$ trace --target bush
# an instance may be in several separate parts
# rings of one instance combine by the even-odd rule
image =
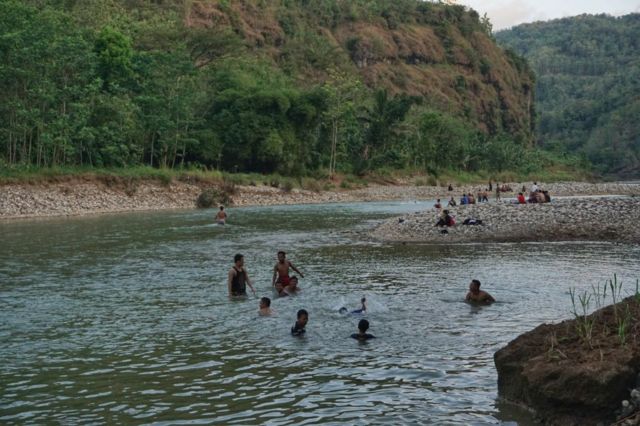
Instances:
[[[291,192],[294,186],[291,180],[285,180],[281,186],[281,189],[285,192]]]
[[[232,204],[233,202],[231,195],[235,193],[235,185],[232,183],[224,183],[220,188],[210,188],[203,190],[197,199],[196,204],[198,208],[210,208],[221,204],[226,205]]]

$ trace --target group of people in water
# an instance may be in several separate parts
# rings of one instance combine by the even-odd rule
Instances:
[[[278,297],[292,296],[299,292],[297,276],[289,276],[291,269],[303,277],[305,276],[287,259],[285,251],[278,251],[277,256],[277,261],[273,269],[272,287]],[[234,263],[228,273],[228,289],[230,297],[247,296],[247,285],[255,296],[256,292],[244,264],[244,256],[237,253],[234,257]],[[465,301],[473,303],[491,303],[496,300],[485,291],[480,290],[481,282],[475,279],[471,281]],[[306,326],[309,320],[309,314],[307,310],[301,308],[297,313],[296,321],[291,330],[292,336],[302,336],[306,331]],[[376,338],[367,332],[370,326],[369,321],[365,319],[361,319],[358,324],[358,332],[351,335],[354,339],[362,341]],[[274,316],[275,312],[271,307],[271,299],[267,297],[261,297],[259,303],[258,316]],[[344,315],[362,315],[367,313],[366,297],[360,299],[360,308],[350,311],[344,306],[337,311]]]

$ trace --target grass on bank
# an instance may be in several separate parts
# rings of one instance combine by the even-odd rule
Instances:
[[[486,185],[490,179],[494,182],[518,182],[541,181],[546,182],[580,180],[590,180],[589,176],[584,172],[563,168],[551,168],[541,172],[524,174],[510,171],[497,173],[482,171],[473,172],[455,171],[446,171],[434,175],[415,170],[400,170],[382,169],[363,176],[357,176],[349,174],[339,174],[330,179],[327,170],[320,170],[308,176],[293,177],[276,174],[242,173],[233,173],[214,170],[186,169],[165,169],[140,166],[123,168],[57,167],[51,168],[19,167],[0,167],[0,184],[34,184],[97,180],[104,181],[157,181],[167,185],[174,181],[219,184],[226,182],[236,185],[279,187],[284,190],[299,188],[317,192],[331,190],[363,188],[371,184],[385,185],[412,184],[418,186],[446,186],[451,182],[454,186],[467,185]]]

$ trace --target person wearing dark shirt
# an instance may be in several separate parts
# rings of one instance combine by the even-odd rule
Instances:
[[[250,279],[246,270],[244,267],[244,256],[241,254],[236,254],[234,258],[234,264],[228,273],[228,289],[230,296],[246,296],[246,286],[249,286],[254,294],[255,296],[255,290],[251,283]]]
[[[308,321],[308,312],[304,309],[300,309],[297,313],[297,321],[291,329],[291,334],[295,336],[301,336],[306,332],[305,327]]]
[[[352,334],[351,337],[357,340],[363,341],[364,340],[368,340],[376,337],[366,332],[367,331],[369,327],[369,322],[365,319],[361,319],[358,324],[358,328],[359,332],[357,333]]]

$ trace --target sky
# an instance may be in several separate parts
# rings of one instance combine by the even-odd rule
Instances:
[[[547,20],[587,13],[592,14],[605,13],[616,16],[636,12],[640,13],[640,0],[459,0],[455,2],[475,9],[482,17],[485,12],[492,22],[494,31],[511,27],[518,24],[542,20]]]

